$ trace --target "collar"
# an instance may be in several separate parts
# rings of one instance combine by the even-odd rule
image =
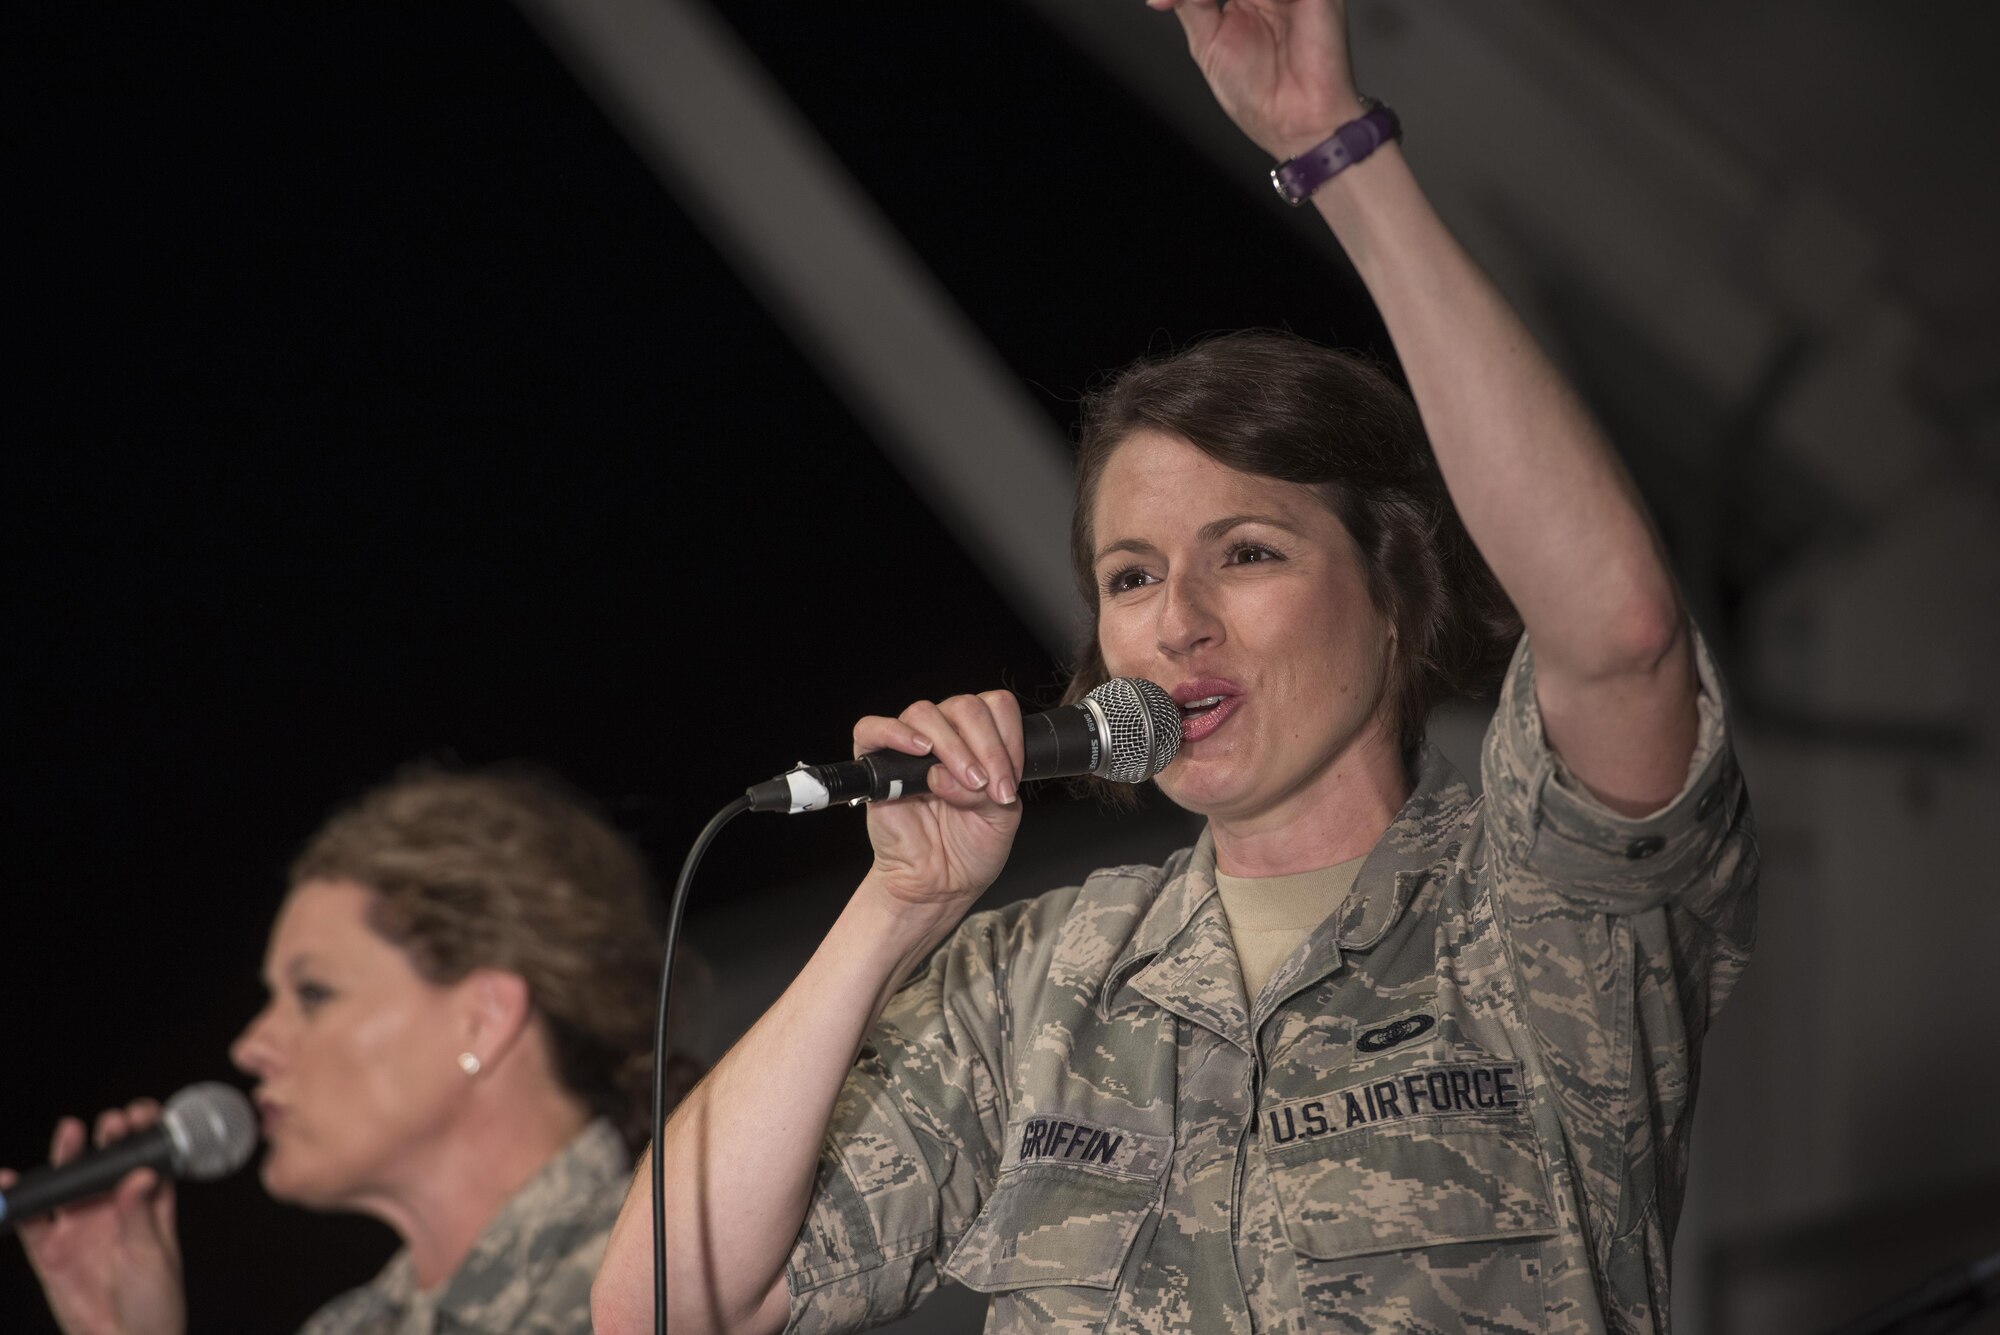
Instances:
[[[628,1157],[621,1138],[607,1119],[593,1120],[514,1194],[483,1230],[470,1252],[436,1297],[437,1330],[502,1331],[512,1328],[554,1265],[611,1223],[604,1204],[627,1171]],[[400,1312],[416,1300],[418,1291],[408,1251],[401,1249],[367,1289],[382,1309]]]
[[[1334,916],[1335,938],[1339,947],[1356,952],[1374,948],[1400,920],[1416,888],[1439,863],[1455,862],[1462,848],[1465,819],[1474,801],[1462,776],[1442,753],[1427,743],[1420,750],[1412,793],[1370,852],[1340,910]]]
[[[1251,1018],[1225,917],[1216,892],[1213,832],[1206,827],[1194,847],[1172,856],[1160,870],[1163,886],[1109,971],[1097,1001],[1104,1018],[1141,995],[1248,1048]],[[1457,859],[1465,816],[1474,801],[1463,779],[1442,753],[1426,743],[1420,753],[1412,793],[1371,850],[1340,908],[1310,937],[1303,951],[1282,964],[1265,988],[1266,1010],[1338,968],[1343,951],[1362,952],[1375,948],[1402,917],[1418,887],[1437,864]]]

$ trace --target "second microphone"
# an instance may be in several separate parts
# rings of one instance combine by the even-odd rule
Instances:
[[[1155,776],[1175,758],[1182,740],[1180,708],[1166,691],[1153,682],[1138,678],[1114,678],[1093,689],[1081,702],[1023,718],[1023,779],[1042,779],[1092,774],[1117,782],[1138,783]],[[837,803],[881,802],[928,791],[927,770],[939,762],[934,755],[914,756],[892,751],[874,751],[853,760],[820,765],[805,765],[747,789],[751,810],[795,813],[823,809]]]

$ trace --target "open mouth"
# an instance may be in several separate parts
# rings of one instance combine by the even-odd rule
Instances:
[[[1173,691],[1173,695],[1181,710],[1184,744],[1198,741],[1214,732],[1241,703],[1243,698],[1240,691],[1233,683],[1219,679],[1207,679],[1184,683]]]

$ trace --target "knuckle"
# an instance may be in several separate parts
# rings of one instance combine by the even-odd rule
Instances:
[[[956,697],[957,709],[954,717],[965,729],[988,735],[993,729],[993,715],[983,699],[976,696]]]

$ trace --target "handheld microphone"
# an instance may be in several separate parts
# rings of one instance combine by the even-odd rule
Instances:
[[[1182,742],[1181,710],[1168,693],[1154,682],[1138,678],[1114,678],[1093,689],[1081,702],[1023,718],[1024,780],[1092,774],[1123,783],[1139,783],[1156,775],[1174,759]],[[796,813],[823,809],[839,801],[854,805],[929,792],[926,772],[939,761],[935,755],[916,756],[887,750],[868,753],[854,760],[822,765],[805,764],[746,790],[751,810]]]
[[[19,1219],[35,1216],[75,1201],[110,1191],[131,1171],[145,1166],[174,1178],[203,1181],[223,1177],[241,1167],[252,1154],[258,1139],[256,1117],[247,1098],[235,1088],[219,1083],[196,1083],[170,1097],[157,1124],[59,1166],[47,1166],[25,1173],[15,1185],[0,1193],[0,1233],[11,1231]]]

